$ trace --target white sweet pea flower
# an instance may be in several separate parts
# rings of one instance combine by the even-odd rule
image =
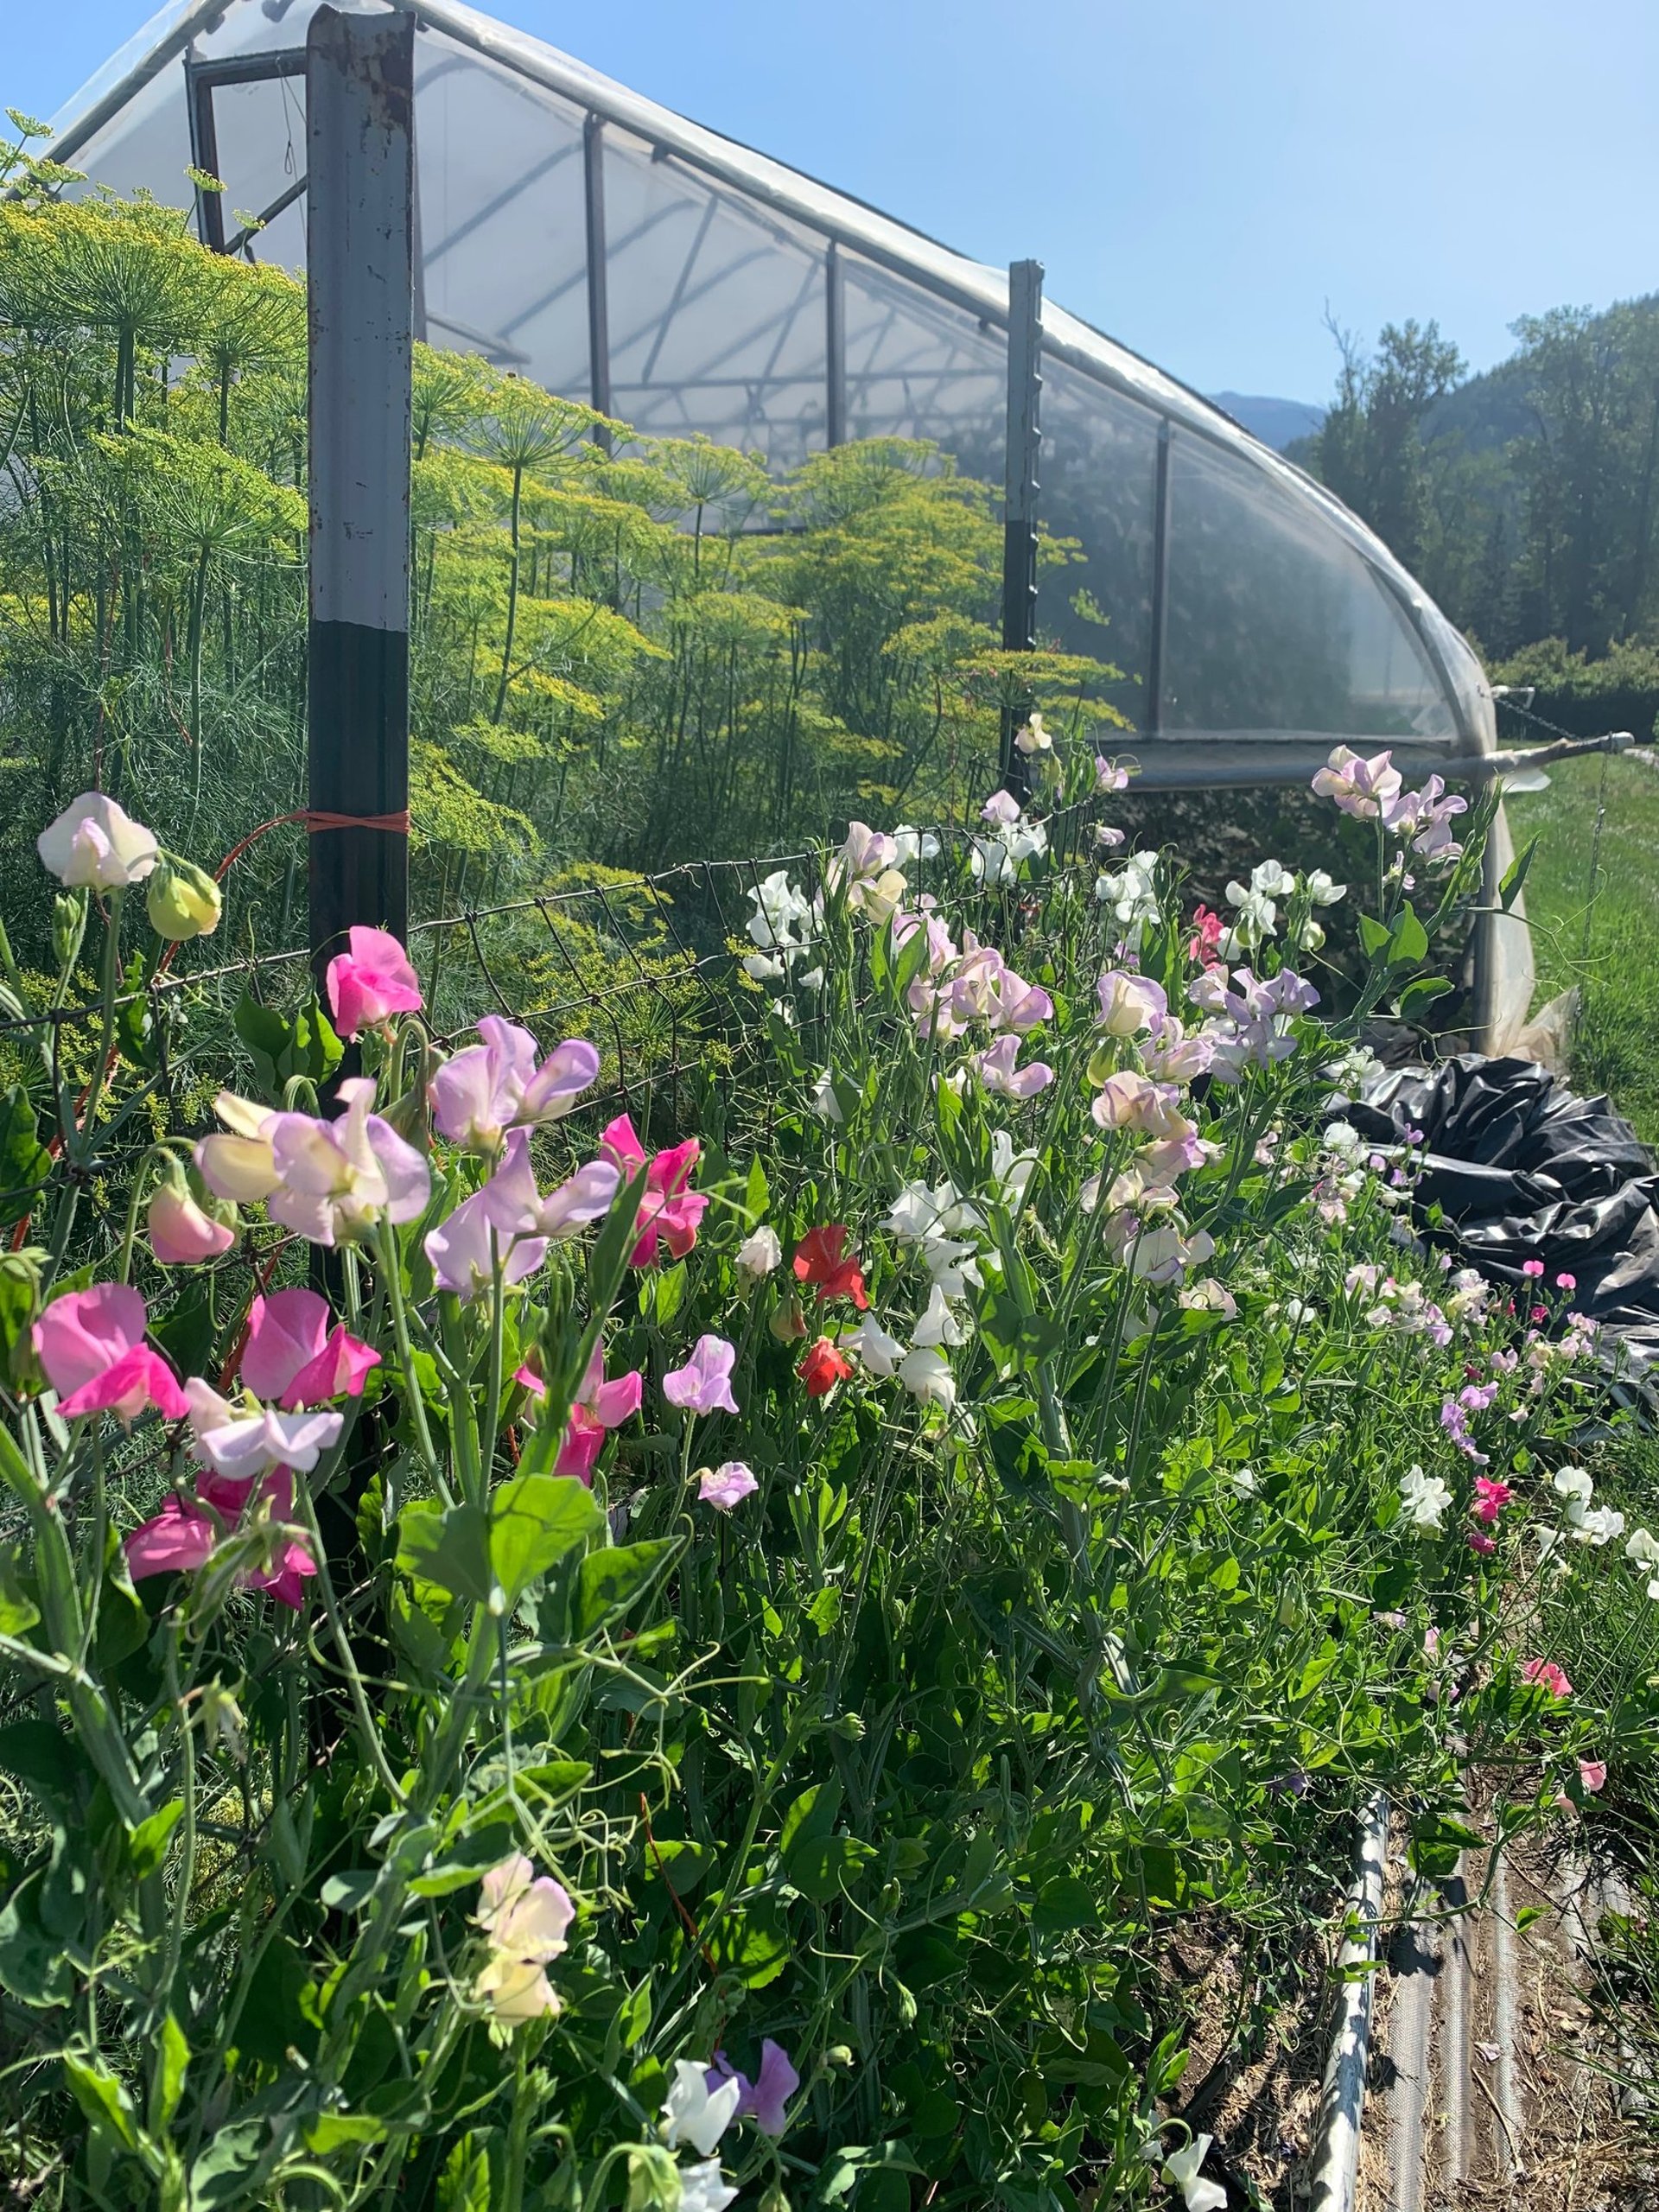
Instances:
[[[961,1345],[970,1333],[969,1327],[953,1314],[943,1287],[936,1281],[931,1287],[927,1306],[912,1334],[913,1345],[927,1349]]]
[[[662,2139],[671,2149],[688,2142],[706,2159],[711,2158],[734,2114],[743,2090],[735,2075],[710,2090],[708,2085],[709,2065],[681,2058],[675,2063],[674,2076],[663,2108]]]
[[[920,1344],[910,1351],[897,1370],[898,1379],[911,1394],[924,1403],[937,1403],[949,1413],[956,1402],[957,1387],[952,1371],[942,1351]]]
[[[1582,1506],[1588,1506],[1593,1492],[1593,1484],[1588,1471],[1581,1466],[1567,1465],[1558,1470],[1553,1478],[1553,1486],[1559,1495]]]
[[[1659,1601],[1659,1541],[1646,1528],[1639,1527],[1631,1532],[1625,1543],[1625,1554],[1631,1565],[1649,1575],[1647,1594],[1650,1600]]]
[[[1452,1502],[1450,1489],[1441,1478],[1427,1476],[1421,1465],[1414,1465],[1401,1483],[1402,1518],[1409,1527],[1431,1531],[1440,1531],[1445,1514]]]
[[[1598,1548],[1604,1547],[1622,1534],[1625,1525],[1625,1516],[1620,1510],[1607,1507],[1587,1507],[1576,1497],[1568,1502],[1566,1516],[1571,1535],[1575,1540]]]
[[[1302,889],[1310,895],[1313,905],[1321,906],[1337,904],[1346,895],[1348,886],[1336,884],[1326,870],[1314,869],[1301,878]]]
[[[810,1103],[815,1113],[831,1125],[842,1125],[845,1120],[838,1100],[830,1071],[826,1069],[810,1094]]]
[[[99,891],[123,889],[148,878],[159,861],[159,847],[153,831],[132,820],[118,804],[101,793],[87,792],[76,798],[37,836],[37,849],[43,865],[67,887],[86,887]]]
[[[892,835],[895,850],[895,865],[900,868],[912,867],[918,860],[927,861],[937,857],[940,849],[939,840],[934,832],[921,830],[910,824],[899,824]]]
[[[740,1246],[734,1260],[737,1273],[751,1283],[757,1282],[773,1272],[782,1262],[783,1254],[780,1241],[773,1229],[765,1224],[753,1231]]]
[[[893,1377],[906,1353],[903,1344],[887,1332],[873,1314],[867,1314],[855,1328],[842,1332],[839,1342],[842,1352],[856,1358],[868,1373],[880,1380]]]
[[[1202,2177],[1199,2170],[1214,2139],[1207,2133],[1194,2137],[1184,2148],[1170,2155],[1164,2163],[1162,2178],[1182,2191],[1186,2212],[1224,2212],[1228,2200],[1225,2188]]]
[[[728,2183],[722,2176],[717,2158],[680,2170],[680,2212],[724,2212],[740,2194],[736,2187]]]

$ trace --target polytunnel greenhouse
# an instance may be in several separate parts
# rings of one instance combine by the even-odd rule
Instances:
[[[416,325],[431,343],[474,352],[652,434],[705,434],[785,467],[823,446],[879,435],[935,440],[970,474],[1003,480],[1011,280],[847,195],[658,106],[562,53],[452,0],[407,0],[416,22]],[[1404,744],[1432,760],[1491,748],[1492,701],[1471,650],[1379,541],[1328,493],[1202,398],[1077,317],[1048,302],[1041,308],[1041,524],[1081,545],[1083,562],[1046,582],[1038,618],[1046,634],[1068,639],[1079,585],[1109,617],[1112,656],[1124,675],[1111,700],[1135,729],[1142,765],[1174,780],[1298,778],[1337,741]],[[147,25],[58,118],[52,151],[104,187],[180,202],[191,164],[222,177],[224,193],[199,194],[195,217],[205,244],[295,269],[305,261],[304,39],[315,0],[177,0]]]

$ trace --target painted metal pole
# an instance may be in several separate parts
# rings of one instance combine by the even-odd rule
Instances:
[[[844,276],[839,245],[832,238],[825,248],[826,445],[834,448],[847,440],[847,413]]]
[[[1005,477],[1005,531],[1002,599],[1002,641],[1005,650],[1030,652],[1037,639],[1037,518],[1040,433],[1042,264],[1029,259],[1010,264]],[[1023,802],[1030,791],[1029,771],[1013,739],[1031,709],[1028,699],[1022,707],[1017,701],[1004,707],[1001,736],[1001,779],[1003,787]]]
[[[410,493],[412,347],[412,16],[361,17],[323,5],[311,20],[307,39],[308,238],[309,338],[309,806],[315,814],[352,817],[351,826],[321,828],[310,836],[310,947],[317,982],[352,925],[381,925],[404,937],[408,920]]]
[[[613,413],[608,308],[608,271],[605,200],[604,126],[602,118],[591,112],[584,118],[583,137],[586,269],[591,403],[597,414],[608,418]],[[594,438],[603,450],[610,451],[612,441],[609,429],[596,425]]]

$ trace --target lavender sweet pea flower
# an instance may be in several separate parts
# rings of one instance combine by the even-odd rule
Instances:
[[[509,1136],[502,1164],[478,1194],[488,1219],[505,1234],[561,1240],[575,1236],[607,1214],[621,1179],[620,1172],[613,1162],[601,1160],[587,1162],[563,1184],[543,1196],[538,1190],[530,1157],[528,1132],[518,1128]]]
[[[263,1123],[262,1137],[269,1145],[277,1185],[266,1199],[270,1217],[317,1243],[332,1246],[353,1241],[382,1216],[396,1224],[417,1219],[430,1196],[427,1162],[381,1117],[370,1111],[376,1084],[365,1077],[342,1081],[337,1093],[346,1109],[329,1122],[296,1113],[276,1113]]]
[[[455,1295],[466,1304],[492,1288],[496,1263],[499,1262],[505,1284],[521,1283],[541,1266],[546,1254],[546,1239],[503,1231],[493,1216],[486,1191],[480,1190],[427,1235],[423,1244],[439,1288]]]
[[[759,1489],[758,1480],[747,1465],[739,1461],[728,1461],[716,1469],[702,1471],[698,1496],[700,1502],[709,1503],[720,1511],[728,1512]]]
[[[1035,1060],[1021,1070],[1014,1065],[1020,1042],[1017,1035],[1010,1033],[1002,1035],[988,1050],[970,1057],[969,1064],[986,1090],[1022,1100],[1036,1096],[1054,1080],[1054,1070],[1047,1064]]]
[[[601,1058],[594,1046],[581,1040],[565,1040],[537,1067],[536,1039],[527,1029],[492,1014],[477,1024],[482,1044],[456,1053],[436,1071],[428,1089],[436,1127],[450,1141],[485,1153],[497,1151],[507,1129],[549,1122],[569,1112],[597,1078]]]
[[[1109,1035],[1126,1039],[1148,1031],[1156,1035],[1167,1014],[1167,1000],[1164,991],[1153,979],[1120,970],[1107,970],[1098,979],[1096,988],[1101,1007],[1100,1022]]]
[[[321,1452],[339,1440],[345,1418],[339,1411],[283,1412],[224,1399],[200,1378],[191,1378],[184,1387],[198,1453],[222,1477],[246,1480],[283,1465],[305,1474],[315,1469]]]
[[[800,2086],[800,2079],[784,2048],[769,2037],[763,2041],[760,2067],[754,2082],[732,2068],[724,2053],[718,2051],[705,2079],[711,2093],[727,2082],[736,2082],[741,2090],[734,2117],[753,2119],[761,2132],[776,2139],[785,2133],[787,2103]]]
[[[735,1346],[717,1336],[707,1333],[700,1338],[687,1364],[665,1375],[663,1384],[664,1395],[671,1404],[696,1414],[705,1414],[721,1409],[735,1414],[739,1409],[731,1392],[730,1380],[736,1357]]]

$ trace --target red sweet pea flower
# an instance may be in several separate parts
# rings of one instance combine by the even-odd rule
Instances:
[[[864,1280],[855,1255],[844,1255],[843,1249],[849,1232],[844,1224],[831,1224],[812,1230],[798,1243],[792,1263],[794,1274],[802,1283],[817,1285],[819,1301],[842,1296],[849,1297],[859,1311],[868,1310],[869,1303]]]
[[[799,1372],[810,1395],[825,1396],[841,1382],[852,1374],[852,1366],[828,1337],[820,1337],[810,1348],[800,1363]]]

